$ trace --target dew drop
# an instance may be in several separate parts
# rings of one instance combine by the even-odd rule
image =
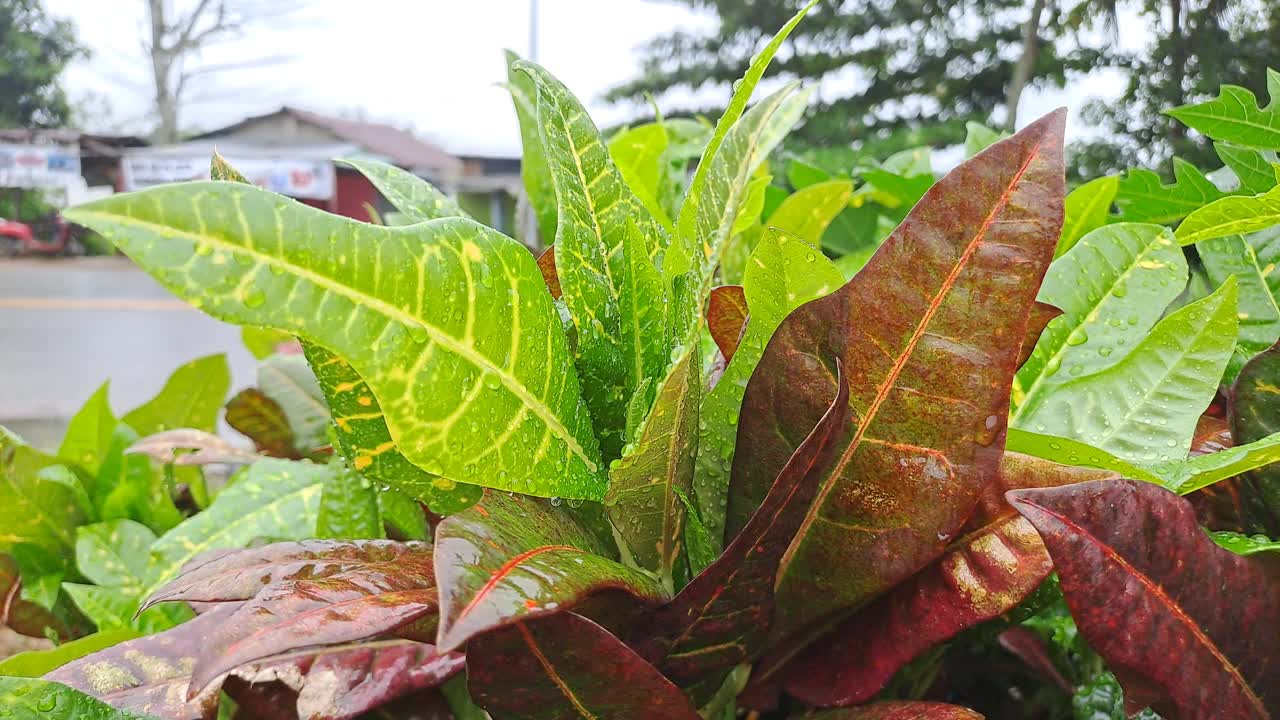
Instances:
[[[261,307],[266,302],[266,293],[259,288],[251,287],[244,292],[242,299],[246,307],[253,308]]]
[[[1086,331],[1082,327],[1078,327],[1070,333],[1066,341],[1068,345],[1074,346],[1078,346],[1088,341],[1088,336]]]

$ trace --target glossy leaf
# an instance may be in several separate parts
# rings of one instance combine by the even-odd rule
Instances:
[[[379,490],[367,479],[345,468],[339,468],[328,477],[323,485],[316,523],[316,538],[356,539],[379,539],[385,537],[385,533],[378,501]]]
[[[215,715],[218,699],[216,688],[192,697],[188,696],[190,676],[205,634],[214,630],[229,617],[232,607],[223,607],[201,615],[185,624],[158,634],[126,641],[68,663],[46,675],[46,679],[65,684],[122,710],[174,720],[207,720]]]
[[[779,569],[779,633],[788,633],[862,603],[920,570],[939,556],[972,512],[984,482],[996,471],[1002,451],[1010,383],[1034,297],[1060,235],[1064,182],[1061,148],[1065,113],[1059,110],[965,162],[933,186],[863,270],[841,289],[790,314],[774,335],[746,389],[729,496],[729,533],[734,533],[759,504],[765,488],[798,444],[797,429],[812,426],[833,391],[832,358],[841,358],[849,385],[852,431]]]
[[[1150,224],[1118,223],[1091,232],[1051,265],[1037,297],[1041,301],[1063,310],[1063,317],[1051,322],[1041,335],[1031,356],[1015,377],[1013,425],[1024,427],[1033,409],[1065,382],[1103,370],[1119,362],[1139,343],[1185,286],[1188,272],[1187,263],[1170,230]]]
[[[1004,490],[1032,487],[1052,487],[1118,476],[1111,472],[1067,467],[1026,456],[1006,454],[966,532],[935,562],[862,609],[810,647],[788,669],[787,692],[813,706],[846,706],[866,702],[875,696],[903,666],[922,653],[965,630],[1009,612],[1029,596],[1052,571],[1053,565],[1034,528],[1003,501]]]
[[[1244,363],[1280,340],[1280,273],[1275,266],[1280,257],[1280,232],[1268,231],[1246,237],[1232,236],[1200,242],[1197,247],[1207,278],[1211,284],[1218,285],[1234,274],[1238,282],[1239,302],[1239,334],[1236,351],[1230,359],[1224,381],[1227,385],[1235,379]]]
[[[45,650],[31,650],[15,654],[0,662],[0,677],[22,677],[37,678],[81,657],[138,637],[139,633],[130,629],[117,629],[103,632],[97,632]]]
[[[1276,186],[1277,179],[1273,163],[1275,159],[1274,153],[1266,154],[1262,151],[1225,142],[1215,142],[1214,147],[1218,155],[1235,174],[1241,183],[1241,189],[1251,194],[1259,194],[1267,192]]]
[[[250,464],[261,458],[209,432],[191,429],[176,429],[161,432],[138,440],[129,445],[126,453],[143,454],[161,463],[178,465],[229,464]]]
[[[720,380],[703,400],[700,412],[698,456],[694,487],[701,518],[717,550],[725,543],[725,505],[735,448],[735,439],[745,390],[770,338],[789,313],[809,301],[832,292],[844,282],[831,261],[812,245],[775,230],[768,230],[748,260],[743,293],[748,306],[749,320],[742,331],[739,347]]]
[[[1246,556],[1260,553],[1275,552],[1280,552],[1280,541],[1272,539],[1264,535],[1259,534],[1250,536],[1239,533],[1223,531],[1209,533],[1213,539],[1219,546],[1237,554]]]
[[[294,435],[287,416],[279,404],[257,388],[245,388],[231,398],[226,405],[225,421],[233,428],[253,441],[258,451],[271,456],[298,460],[303,454],[296,448]]]
[[[1035,348],[1050,322],[1064,314],[1061,309],[1047,303],[1037,301],[1033,306],[1030,312],[1022,343],[1019,352],[1018,365],[1020,369],[1029,360]],[[1017,382],[1015,375],[1015,388]]]
[[[458,511],[474,503],[482,495],[480,486],[455,481],[426,472],[407,460],[391,438],[385,417],[370,388],[349,363],[317,345],[308,342],[304,349],[307,360],[313,370],[331,413],[340,451],[355,471],[372,482],[394,487],[427,503],[436,513],[447,514]]]
[[[363,159],[342,159],[342,163],[355,169],[365,176],[382,195],[412,224],[444,217],[469,217],[454,200],[437,189],[425,180],[408,171],[385,163]]]
[[[1064,204],[1064,221],[1063,230],[1054,257],[1059,257],[1068,251],[1085,236],[1108,222],[1111,208],[1119,188],[1119,178],[1115,176],[1108,176],[1093,180],[1074,189],[1066,197]]]
[[[545,245],[551,244],[556,236],[558,211],[555,191],[542,142],[540,125],[536,107],[537,91],[530,76],[513,68],[520,58],[510,51],[504,51],[507,67],[507,87],[511,94],[519,125],[522,142],[521,173],[525,190],[534,212],[541,241]]]
[[[70,420],[57,453],[58,458],[68,464],[82,467],[91,475],[96,475],[110,446],[118,422],[111,410],[108,397],[109,383],[103,383]]]
[[[706,315],[708,331],[727,363],[731,360],[738,346],[747,321],[748,309],[743,286],[736,285],[714,287],[710,293]]]
[[[1280,344],[1260,354],[1244,365],[1233,387],[1230,398],[1229,413],[1233,436],[1238,444],[1276,439],[1280,429]],[[1259,507],[1250,514],[1262,515],[1254,520],[1273,532],[1280,532],[1280,465],[1255,469],[1246,478],[1247,491]]]
[[[286,329],[343,356],[370,385],[400,451],[422,469],[452,478],[565,497],[601,497],[604,483],[589,422],[552,305],[533,260],[520,244],[470,221],[454,218],[395,228],[373,226],[330,215],[255,188],[229,183],[191,183],[117,195],[68,211],[68,218],[104,233],[169,288],[202,303],[202,308],[222,320]],[[277,227],[308,227],[310,232],[277,234]],[[332,323],[334,316],[348,317],[349,323]],[[423,305],[426,296],[438,297],[440,301]],[[489,331],[482,337],[474,335],[479,326]]]
[[[1202,172],[1191,163],[1175,157],[1173,161],[1174,184],[1165,185],[1158,174],[1149,170],[1133,169],[1120,178],[1115,202],[1119,209],[1119,220],[1130,222],[1146,222],[1160,224],[1173,224],[1199,208],[1228,195],[1216,187]]]
[[[1274,189],[1264,194],[1253,196],[1235,196],[1222,198],[1191,213],[1179,225],[1176,232],[1179,242],[1186,245],[1212,239],[1264,230],[1280,223],[1280,190]]]
[[[610,487],[605,500],[605,508],[616,532],[626,544],[635,563],[640,567],[654,572],[669,585],[673,582],[674,570],[683,548],[685,510],[678,493],[691,493],[698,436],[698,410],[703,382],[699,365],[701,357],[696,341],[674,365],[658,390],[653,406],[636,439],[610,469]]]
[[[216,354],[193,360],[178,368],[168,379],[158,394],[146,403],[120,418],[140,435],[145,436],[176,428],[192,428],[212,432],[216,427],[218,415],[230,387],[230,371],[224,354]]]
[[[1126,357],[1104,370],[1064,383],[1036,402],[1023,403],[1016,420],[1018,427],[1079,440],[1126,460],[1152,462],[1186,458],[1198,419],[1214,397],[1234,346],[1237,329],[1236,282],[1232,278],[1212,295],[1166,316]]]
[[[1217,98],[1196,104],[1186,105],[1166,111],[1170,115],[1213,140],[1223,140],[1250,147],[1280,149],[1280,106],[1273,92],[1270,105],[1260,107],[1254,94],[1246,88],[1233,85],[1223,85]],[[1279,82],[1276,71],[1268,69],[1269,88]]]
[[[275,459],[263,459],[250,466],[247,475],[221,492],[209,507],[159,538],[151,549],[148,574],[148,587],[143,596],[176,577],[182,567],[201,553],[211,550],[243,547],[258,538],[289,539],[313,536],[320,495],[324,482],[334,472],[330,467]]]
[[[983,716],[978,713],[963,707],[941,703],[914,701],[885,701],[859,707],[809,713],[799,717],[815,720],[982,720]]]
[[[837,393],[826,412],[781,471],[759,509],[721,555],[660,610],[637,633],[642,654],[653,660],[665,675],[684,687],[754,659],[766,641],[774,613],[775,580],[779,565],[821,486],[838,450],[849,419],[849,390],[837,361]]]
[[[74,544],[74,528],[85,521],[90,510],[85,499],[85,491],[74,474],[57,464],[57,460],[27,445],[15,436],[6,432],[0,432],[0,551],[7,551],[18,544],[29,543],[54,551],[69,550]]]
[[[824,233],[837,216],[846,208],[853,191],[853,183],[849,180],[832,180],[803,188],[788,196],[768,218],[766,225],[789,233],[816,246],[821,246]]]
[[[538,258],[537,263],[539,269],[543,276],[546,285],[552,297],[558,300],[562,299],[563,291],[560,285],[555,262],[555,247],[553,245],[545,250]]]
[[[603,591],[622,591],[635,597],[638,606],[657,604],[669,597],[661,584],[648,575],[609,559],[599,539],[562,508],[530,497],[488,491],[478,504],[439,523],[435,538],[436,573],[440,588],[440,626],[437,646],[444,651],[456,650],[476,635],[523,620],[570,609],[588,597]]]
[[[1257,558],[1240,557],[1218,547],[1198,526],[1191,504],[1151,484],[1117,479],[1051,489],[1012,491],[1008,499],[1037,529],[1055,562],[1063,593],[1081,633],[1117,673],[1133,708],[1151,704],[1158,713],[1184,718],[1268,718],[1280,710],[1280,666],[1274,662],[1280,630],[1280,578]],[[1167,661],[1174,651],[1180,660],[1174,665]]]
[[[664,228],[668,233],[674,231],[674,224],[661,199],[664,184],[668,182],[665,169],[669,164],[666,156],[670,143],[664,122],[653,122],[626,129],[614,135],[608,142],[608,151],[622,177],[643,206]]]
[[[30,678],[0,677],[0,715],[10,720],[155,720],[155,718],[118,709],[59,683]]]
[[[474,699],[496,720],[575,720],[579,718],[628,718],[634,720],[696,720],[700,717],[688,697],[613,634],[590,619],[568,612],[520,622],[474,639],[468,649],[468,685]],[[573,637],[575,642],[563,642],[566,637]]]

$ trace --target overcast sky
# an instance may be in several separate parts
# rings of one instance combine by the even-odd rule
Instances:
[[[501,49],[527,53],[530,0],[312,0],[306,9],[283,22],[253,29],[242,37],[206,51],[202,61],[212,63],[282,56],[282,63],[215,76],[195,88],[182,120],[184,126],[210,129],[287,104],[326,113],[365,113],[370,118],[410,127],[457,153],[518,154],[518,129],[506,90],[494,85],[506,79]],[[539,60],[588,104],[600,125],[627,119],[630,109],[602,105],[597,99],[611,85],[634,76],[640,63],[637,48],[656,36],[675,28],[714,29],[716,20],[679,6],[650,0],[541,0]],[[65,79],[74,100],[93,95],[104,99],[111,112],[88,123],[90,129],[148,130],[149,65],[140,44],[145,28],[145,0],[45,0],[52,14],[75,19],[82,41],[93,50],[93,58],[70,67]],[[1021,118],[1027,121],[1063,103],[1077,110],[1087,96],[1117,94],[1120,82],[1114,77],[1097,77],[1073,84],[1066,92],[1031,93],[1023,98]],[[182,8],[192,0],[174,0]],[[1082,131],[1077,121],[1071,134]]]

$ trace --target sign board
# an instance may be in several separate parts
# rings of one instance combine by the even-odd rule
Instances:
[[[0,144],[0,187],[33,188],[65,188],[81,182],[81,170],[79,148],[73,145],[28,145]]]
[[[295,198],[327,200],[333,197],[335,190],[335,171],[332,163],[328,161],[279,157],[239,157],[230,154],[226,160],[252,183],[269,190]],[[209,155],[143,154],[126,155],[122,160],[123,189],[129,191],[166,183],[209,179]]]

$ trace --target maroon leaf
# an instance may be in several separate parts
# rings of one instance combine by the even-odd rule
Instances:
[[[552,297],[558,299],[562,297],[562,291],[557,272],[555,260],[555,246],[550,246],[538,257],[537,264]]]
[[[225,420],[233,428],[253,441],[258,451],[274,457],[301,459],[303,455],[295,446],[295,437],[285,413],[278,403],[257,388],[245,388],[229,400],[225,409]]]
[[[1049,655],[1047,644],[1043,638],[1035,632],[1023,626],[1014,626],[1003,631],[997,639],[1002,648],[1014,655],[1051,682],[1068,695],[1073,694],[1075,690],[1074,686],[1063,676]]]
[[[1244,478],[1237,476],[1216,482],[1194,492],[1187,497],[1194,507],[1200,524],[1210,529],[1245,532],[1246,528],[1242,491],[1248,490],[1243,487]],[[1235,446],[1230,426],[1226,420],[1206,414],[1199,418],[1189,453],[1191,457],[1225,450]]]
[[[402,561],[414,562],[416,556],[430,556],[431,545],[423,542],[306,540],[298,542],[284,542],[243,550],[218,550],[203,554],[184,567],[179,576],[156,591],[141,608],[140,612],[158,603],[178,600],[192,602],[224,602],[250,599],[267,586],[280,581],[305,579],[318,580],[334,577],[358,577],[364,573],[394,572]]]
[[[817,720],[982,720],[983,716],[967,708],[940,703],[928,702],[894,702],[877,703],[861,707],[811,713],[802,717]]]
[[[0,625],[26,636],[43,639],[51,634],[62,642],[70,639],[74,636],[67,624],[50,611],[38,604],[25,600],[21,596],[22,585],[17,564],[12,556],[0,553]]]
[[[707,310],[707,329],[727,362],[731,359],[739,344],[747,319],[748,310],[744,291],[742,285],[729,285],[714,288],[710,293]]]
[[[317,565],[303,557],[300,564],[285,566],[280,573],[258,569],[271,577],[222,573],[210,572],[203,582],[215,585],[224,581],[232,591],[224,594],[239,597],[247,595],[254,583],[271,582],[243,603],[203,640],[194,671],[190,693],[199,692],[224,673],[244,665],[303,648],[350,643],[396,634],[411,639],[433,638],[436,627],[437,600],[431,548],[427,543],[405,543],[400,553],[388,552],[393,543],[381,541],[333,543],[340,566]],[[222,556],[191,570],[199,574],[211,565],[232,565],[242,553],[249,568],[261,568],[262,549]],[[199,582],[188,588],[180,577],[168,589],[170,597],[185,597],[202,602],[219,592],[200,594]],[[365,562],[352,562],[353,546],[365,554]],[[298,543],[287,543],[284,552],[298,554]]]
[[[630,720],[698,720],[699,716],[688,697],[646,661],[605,628],[575,613],[566,612],[519,622],[473,638],[467,651],[468,682],[473,699],[497,720],[576,720],[580,718],[626,718]]]
[[[1038,530],[1055,562],[1066,601],[1082,635],[1106,661],[1138,708],[1147,703],[1163,715],[1188,720],[1260,720],[1280,714],[1280,566],[1266,556],[1242,557],[1219,547],[1199,528],[1189,502],[1153,484],[1127,480],[1114,480],[1048,489],[1010,491],[1007,498]]]
[[[215,684],[202,693],[189,698],[190,674],[206,635],[222,625],[235,611],[235,605],[225,605],[161,633],[123,642],[93,654],[74,660],[46,675],[45,679],[59,682],[98,698],[119,709],[175,720],[204,720],[217,714],[218,688]]]
[[[999,494],[986,494],[966,535],[953,543],[937,561],[880,597],[807,649],[788,671],[787,691],[809,704],[819,706],[847,706],[865,702],[877,694],[900,668],[922,653],[962,631],[1009,612],[1031,594],[1052,571],[1053,565],[1034,528],[1000,497],[1008,488],[1051,487],[1117,476],[1107,471],[1063,466],[1036,458],[1010,453],[1003,458],[998,479],[990,484]]]
[[[1017,366],[1021,367],[1031,355],[1037,342],[1050,321],[1063,314],[1062,310],[1049,304],[1037,301],[1033,305],[1029,314],[1023,341],[1020,347]]]
[[[655,578],[609,559],[598,538],[563,509],[537,498],[487,490],[480,502],[465,511],[446,518],[437,528],[435,551],[436,570],[440,583],[440,624],[437,645],[446,652],[460,648],[470,637],[517,621],[570,609],[592,595],[614,589],[634,598],[638,607],[654,605],[669,599],[665,590]]]
[[[1057,111],[967,161],[934,185],[862,270],[844,288],[794,311],[776,331],[746,389],[729,496],[730,532],[742,528],[803,438],[798,433],[815,425],[834,393],[835,376],[830,358],[841,358],[849,385],[852,432],[779,568],[779,632],[790,635],[801,627],[817,628],[905,579],[938,558],[972,513],[986,478],[993,477],[1002,455],[1011,383],[1034,299],[1060,234],[1064,180],[1062,141],[1065,111]]]
[[[828,410],[777,477],[763,504],[722,555],[683,589],[672,602],[660,609],[638,632],[638,644],[643,655],[653,660],[668,677],[683,687],[753,658],[766,638],[774,612],[774,587],[778,564],[805,515],[823,479],[838,445],[834,437],[848,427],[848,385],[841,380]],[[840,360],[834,361],[839,375]]]
[[[439,654],[432,645],[404,640],[389,640],[346,646],[329,647],[259,664],[239,670],[227,682],[227,691],[241,704],[256,707],[259,715],[272,708],[290,708],[287,717],[302,720],[347,720],[407,696],[438,686],[462,670],[466,661],[460,653]]]

